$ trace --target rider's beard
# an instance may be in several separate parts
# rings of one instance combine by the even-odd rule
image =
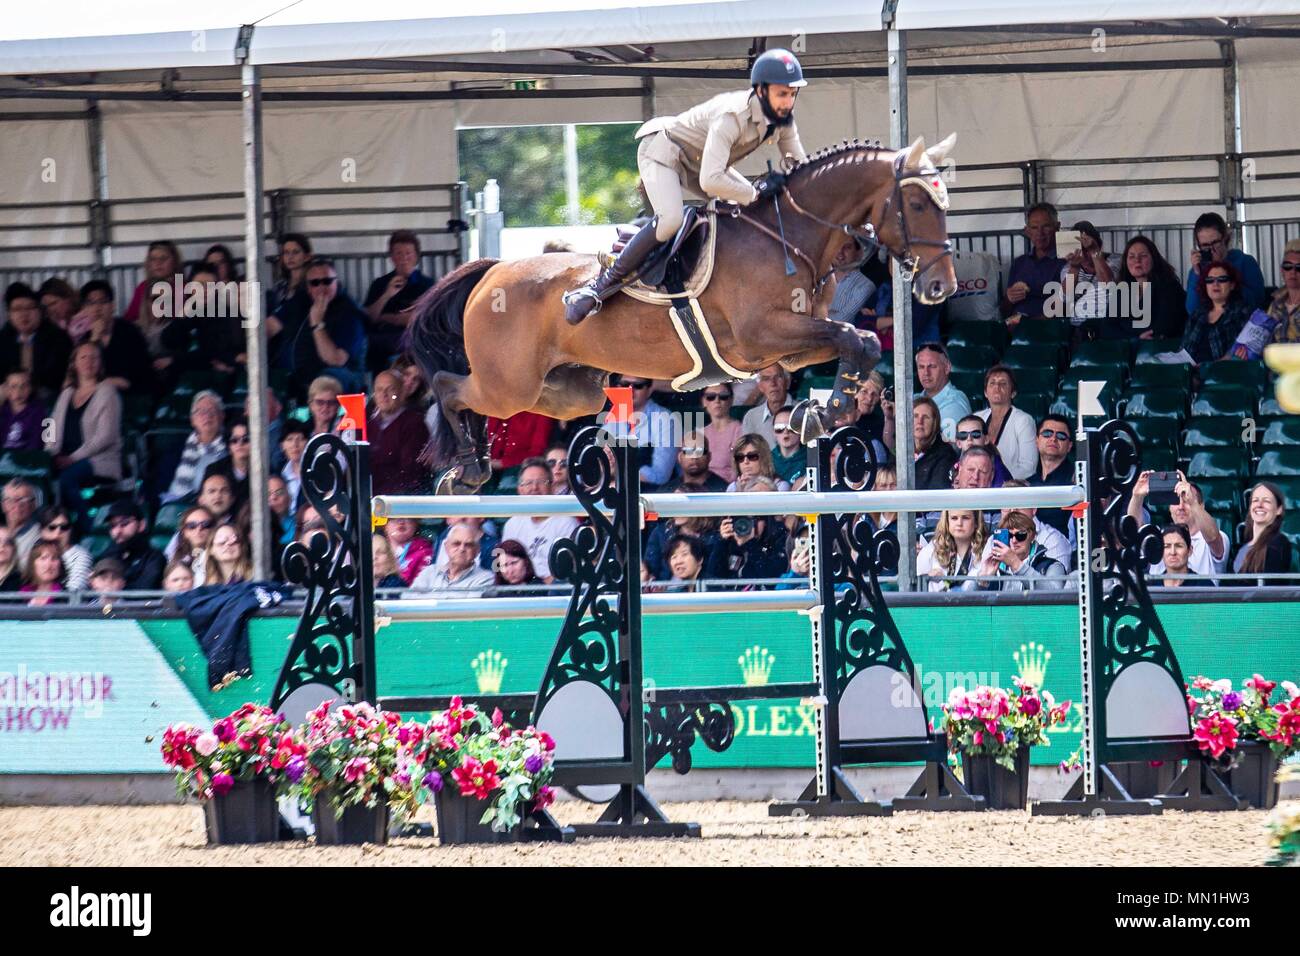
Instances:
[[[763,113],[768,122],[774,126],[789,126],[793,121],[793,107],[786,111],[784,115],[779,114],[771,105],[769,99],[770,91],[759,94],[760,105]]]

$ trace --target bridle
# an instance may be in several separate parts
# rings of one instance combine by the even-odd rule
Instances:
[[[898,252],[886,245],[886,251],[900,264],[900,273],[909,283],[940,260],[953,254],[952,240],[912,239],[904,209],[902,188],[907,185],[915,185],[923,189],[939,209],[946,212],[949,207],[948,193],[938,170],[928,166],[909,173],[902,168],[906,153],[900,153],[893,162],[893,189],[882,210],[883,215],[888,215],[892,204],[898,219],[899,231],[903,241],[902,251]],[[779,203],[783,195],[795,213],[832,230],[841,232],[870,248],[880,244],[873,224],[868,220],[860,224],[831,222],[802,207],[786,185],[780,194],[773,198],[773,203]],[[816,266],[808,255],[796,247],[789,245],[781,235],[741,211],[738,205],[732,212],[733,217],[740,218],[780,243],[807,265],[814,278],[813,296],[818,295],[832,276],[839,272],[851,271],[861,265],[861,260],[846,266],[833,267],[818,278]],[[915,247],[933,247],[940,250],[923,262],[912,252]]]

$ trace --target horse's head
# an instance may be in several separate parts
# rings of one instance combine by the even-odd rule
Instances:
[[[873,207],[871,219],[878,224],[877,235],[879,240],[912,278],[917,297],[926,305],[942,302],[956,291],[956,280],[946,226],[948,195],[939,167],[952,150],[956,139],[955,133],[927,150],[922,137],[905,150],[900,150],[893,161],[893,182],[882,191],[881,198]]]

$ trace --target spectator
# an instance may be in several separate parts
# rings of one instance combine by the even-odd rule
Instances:
[[[273,557],[278,568],[280,551],[283,547],[292,542],[294,535],[294,524],[287,483],[281,475],[271,474],[267,480],[268,507],[270,512],[272,527]]]
[[[182,513],[177,532],[164,550],[165,556],[170,560],[181,560],[192,567],[207,550],[211,542],[216,523],[211,513],[201,506],[194,506]]]
[[[174,352],[184,348],[178,360],[184,367],[210,370],[219,373],[231,373],[246,363],[246,338],[242,323],[237,287],[233,303],[221,286],[220,267],[204,263],[193,268],[186,288],[187,296],[198,294],[202,296],[197,309],[187,308],[185,323],[175,331],[179,336],[173,343]]]
[[[991,590],[1007,592],[1019,592],[1033,590],[1050,590],[1063,588],[1067,580],[1064,566],[1051,558],[1037,542],[1034,520],[1018,512],[1012,512],[1001,520],[998,531],[1005,530],[1009,533],[1009,544],[1005,544],[995,536],[988,557],[981,563],[979,573],[985,580],[964,582],[962,590]]]
[[[268,465],[269,471],[280,472],[286,463],[286,459],[280,443],[285,420],[282,419],[283,405],[269,386],[266,390],[264,408],[267,422],[266,440],[270,450]],[[243,412],[244,421],[251,421],[249,413],[250,401],[246,396]]]
[[[200,561],[196,561],[193,567],[196,585],[227,585],[250,581],[253,576],[251,552],[248,540],[234,524],[226,524],[217,528],[213,533],[210,546]]]
[[[884,379],[880,372],[872,370],[860,386],[856,398],[858,414],[856,424],[866,432],[873,440],[882,441],[884,432],[884,414],[881,404],[881,399],[885,389]]]
[[[1194,247],[1190,255],[1190,267],[1186,279],[1187,293],[1185,308],[1187,315],[1194,316],[1206,303],[1205,287],[1201,280],[1212,263],[1226,262],[1232,268],[1238,291],[1247,308],[1247,314],[1263,304],[1265,288],[1262,272],[1256,259],[1238,249],[1229,248],[1230,231],[1223,217],[1215,212],[1201,214],[1194,226]]]
[[[658,491],[669,483],[673,474],[679,437],[675,427],[676,418],[651,398],[653,380],[624,376],[621,380],[622,385],[631,389],[633,415],[629,424],[606,422],[605,427],[613,437],[623,439],[629,436],[636,447],[635,456],[639,466],[639,476],[644,489],[648,491]]]
[[[787,562],[790,569],[782,575],[782,579],[790,579],[792,583],[778,585],[778,589],[798,587],[810,577],[811,567],[811,526],[802,519],[787,539]]]
[[[488,417],[488,430],[493,471],[502,471],[519,466],[524,460],[544,455],[549,443],[557,421],[547,416],[525,411],[516,414],[507,419]]]
[[[295,390],[300,390],[317,377],[327,375],[339,381],[344,391],[359,392],[364,388],[366,341],[365,333],[366,315],[347,293],[341,290],[333,261],[327,258],[316,257],[308,264],[306,278],[309,300],[291,299],[267,319],[268,334],[277,337],[276,366],[288,370]]]
[[[790,409],[781,409],[773,419],[773,428],[776,438],[776,444],[772,450],[773,467],[776,477],[790,486],[805,474],[807,467],[807,453],[800,443],[798,435],[790,424],[790,420],[792,413]]]
[[[398,566],[392,546],[388,539],[381,533],[376,532],[372,536],[372,571],[376,590],[384,590],[403,589],[407,584],[398,572]]]
[[[1196,312],[1191,314],[1183,337],[1183,348],[1197,365],[1226,358],[1254,308],[1240,294],[1240,277],[1234,267],[1224,262],[1214,262],[1207,266],[1199,281],[1200,304]]]
[[[226,476],[229,480],[233,497],[232,510],[237,510],[250,499],[249,478],[251,467],[251,440],[249,427],[246,420],[240,419],[230,425],[226,439],[228,455],[206,467],[204,479],[218,473]]]
[[[230,249],[225,244],[215,244],[210,246],[204,255],[203,262],[214,269],[217,281],[223,283],[240,281],[240,277],[237,272],[233,255]]]
[[[790,491],[790,484],[776,476],[771,449],[766,439],[759,433],[747,433],[738,440],[733,450],[733,459],[737,472],[737,479],[727,486],[727,492],[734,492],[745,479],[764,478],[772,482],[774,491]]]
[[[688,535],[702,542],[706,553],[703,576],[711,580],[729,576],[727,543],[723,540],[719,532],[719,519],[715,517],[675,517],[661,519],[645,538],[644,561],[653,580],[668,580],[672,573],[668,558],[668,545],[671,540],[681,535]]]
[[[1054,294],[1050,299],[1059,300],[1068,292],[1072,297],[1067,309],[1064,302],[1057,302],[1058,308],[1046,308],[1055,314],[1068,316],[1074,329],[1073,343],[1077,346],[1081,341],[1097,338],[1101,322],[1107,315],[1109,301],[1106,286],[1113,283],[1120,264],[1119,257],[1105,253],[1100,233],[1092,223],[1082,219],[1071,228],[1079,233],[1080,249],[1067,255],[1060,277],[1063,292]]]
[[[1300,239],[1292,239],[1285,246],[1284,260],[1280,266],[1282,285],[1272,299],[1267,314],[1276,324],[1273,335],[1273,341],[1281,343],[1300,343]]]
[[[833,261],[837,280],[833,297],[828,310],[828,317],[833,321],[841,321],[860,328],[867,328],[877,332],[875,311],[869,308],[878,285],[865,275],[859,266],[865,261],[865,254],[862,246],[857,239],[850,239],[841,245]]]
[[[928,591],[939,592],[962,587],[962,582],[949,581],[948,577],[966,577],[974,574],[980,563],[988,531],[981,512],[966,510],[949,510],[942,513],[931,541],[924,546],[917,557],[916,569],[918,580],[929,578]]]
[[[673,590],[697,589],[708,551],[702,541],[690,535],[678,535],[669,540],[667,549],[668,563],[672,573],[671,582],[679,587]]]
[[[1118,281],[1128,289],[1128,301],[1132,305],[1140,291],[1141,309],[1129,308],[1136,316],[1108,315],[1102,320],[1100,336],[1104,339],[1127,339],[1136,335],[1142,339],[1183,337],[1188,314],[1185,308],[1186,294],[1174,268],[1163,257],[1152,240],[1140,234],[1129,240],[1125,247]]]
[[[1280,532],[1285,510],[1285,497],[1280,489],[1269,481],[1256,483],[1249,496],[1244,541],[1233,560],[1233,572],[1240,574],[1286,573],[1290,571],[1293,549],[1290,540]],[[1278,579],[1270,580],[1265,579],[1254,582],[1246,581],[1237,583],[1287,586],[1290,582]]]
[[[898,512],[867,512],[866,516],[874,531],[884,531],[897,534]],[[897,490],[897,474],[895,468],[891,465],[881,465],[877,470],[873,491],[884,492]]]
[[[704,431],[697,431],[683,436],[683,443],[678,455],[678,467],[681,473],[681,481],[676,490],[680,492],[721,492],[727,490],[727,483],[710,469],[711,454],[708,438]]]
[[[280,445],[285,457],[285,463],[281,475],[286,484],[290,507],[296,510],[300,503],[302,479],[302,464],[309,433],[309,426],[304,422],[289,420],[284,423]]]
[[[81,296],[87,326],[82,341],[94,342],[102,349],[105,379],[121,392],[137,394],[149,391],[154,379],[147,341],[136,324],[127,320],[115,318],[113,312],[114,292],[108,281],[96,279],[82,285]]]
[[[310,437],[320,434],[332,433],[343,411],[337,397],[343,392],[343,387],[339,380],[329,375],[322,375],[311,381],[307,391],[307,402],[310,414]]]
[[[29,606],[46,606],[55,603],[57,599],[53,595],[61,593],[66,589],[59,583],[64,571],[60,558],[59,545],[53,541],[41,540],[33,546],[27,562],[23,587],[18,588],[21,593],[33,593],[37,595],[28,602]]]
[[[1190,554],[1187,563],[1193,574],[1209,578],[1224,571],[1228,560],[1229,542],[1220,530],[1218,524],[1205,508],[1203,494],[1198,485],[1189,482],[1180,470],[1174,490],[1178,500],[1168,508],[1170,524],[1183,526],[1188,530]],[[1143,471],[1134,484],[1126,512],[1141,525],[1147,520],[1145,509],[1151,471]],[[1166,568],[1161,562],[1149,567],[1149,575],[1165,574]],[[1153,521],[1156,515],[1149,515]]]
[[[31,374],[22,370],[13,370],[4,379],[5,402],[0,407],[0,450],[38,451],[43,448],[42,428],[46,415],[45,406],[38,400],[33,400]]]
[[[706,387],[702,390],[701,399],[704,409],[710,420],[703,430],[710,452],[709,469],[725,482],[729,483],[735,479],[736,474],[731,452],[736,442],[744,432],[741,422],[730,415],[735,395],[732,386],[727,384]]]
[[[446,543],[448,562],[443,568],[431,564],[419,574],[411,585],[411,590],[402,596],[423,597],[431,593],[457,592],[459,596],[478,596],[485,588],[493,586],[495,580],[493,573],[480,567],[477,561],[480,548],[479,536],[471,525],[461,524],[452,527],[448,533]]]
[[[170,593],[183,593],[193,589],[194,585],[194,575],[190,565],[178,560],[170,563],[163,572],[163,589]]]
[[[949,476],[957,458],[953,449],[940,435],[940,411],[938,405],[930,397],[920,396],[913,399],[913,435],[915,447],[915,488],[922,490],[937,490],[951,487]]]
[[[373,408],[368,425],[368,437],[371,447],[373,494],[416,494],[424,490],[428,474],[416,459],[429,440],[429,434],[419,411],[404,403],[402,383],[398,374],[383,370],[375,378],[372,396]]]
[[[137,285],[123,317],[135,323],[149,341],[151,353],[157,354],[160,349],[160,335],[164,325],[159,319],[183,316],[183,298],[178,298],[175,293],[177,277],[183,278],[183,261],[176,245],[170,241],[158,240],[149,244],[144,265],[145,278]]]
[[[197,392],[191,401],[190,420],[193,430],[187,438],[167,489],[162,497],[164,503],[187,498],[197,492],[208,466],[226,456],[227,448],[223,437],[224,407],[220,394],[210,390]]]
[[[1033,417],[1012,404],[1018,393],[1014,371],[1000,364],[992,366],[984,375],[984,395],[990,406],[975,413],[987,426],[986,441],[996,447],[1002,462],[1012,478],[1027,479],[1034,471],[1038,463],[1038,453],[1035,435],[1035,423]]]
[[[18,550],[18,558],[20,565],[25,566],[33,546],[40,537],[40,524],[35,517],[38,499],[36,486],[24,478],[13,478],[3,487],[2,504],[6,527],[12,534]]]
[[[42,284],[38,291],[40,305],[45,319],[58,328],[70,334],[70,327],[73,317],[78,313],[80,306],[78,294],[66,280],[56,277],[51,277]]]
[[[210,474],[203,480],[196,503],[207,510],[218,527],[233,522],[236,509],[236,499],[232,482],[226,473],[218,471]]]
[[[551,470],[553,494],[562,495],[567,495],[572,493],[569,480],[567,450],[561,446],[553,446],[546,450],[546,460]]]
[[[1161,531],[1163,542],[1163,556],[1164,574],[1169,575],[1187,575],[1192,573],[1188,564],[1192,546],[1189,529],[1183,524],[1172,524],[1164,527]],[[1161,583],[1163,587],[1178,587],[1188,583],[1186,578],[1165,576]],[[1213,579],[1203,583],[1213,584]]]
[[[495,584],[499,586],[512,586],[537,585],[542,583],[534,568],[526,548],[518,541],[508,539],[501,542],[493,553],[494,558]]]
[[[421,252],[418,236],[410,230],[400,229],[391,234],[388,244],[389,258],[394,266],[393,270],[375,279],[371,284],[364,301],[364,307],[369,319],[369,366],[372,373],[387,368],[392,358],[401,350],[401,340],[412,316],[410,310],[418,298],[433,285],[433,281],[419,271]]]
[[[23,582],[23,575],[13,532],[6,527],[0,526],[0,593],[13,593],[19,590]]]
[[[1013,477],[999,456],[997,448],[992,443],[983,418],[976,415],[969,415],[959,421],[955,435],[955,444],[960,460],[965,457],[965,452],[971,448],[979,448],[987,453],[988,460],[992,465],[993,471],[989,485],[978,485],[974,487],[1001,487],[1005,481]]]
[[[952,441],[956,423],[963,417],[972,414],[969,399],[950,381],[951,365],[944,347],[938,343],[927,343],[918,349],[916,357],[917,378],[922,390],[918,394],[931,398],[939,409],[941,428],[944,441]]]
[[[1001,311],[1012,329],[1023,319],[1044,319],[1044,306],[1048,296],[1047,285],[1058,282],[1066,262],[1056,255],[1056,233],[1059,228],[1059,218],[1055,208],[1051,203],[1042,202],[1030,207],[1026,217],[1025,233],[1031,247],[1029,252],[1017,257],[1012,261],[1007,278],[1007,288],[1001,303]]]
[[[779,410],[794,406],[794,399],[789,395],[790,375],[780,364],[773,364],[760,370],[757,380],[758,390],[766,401],[752,408],[745,414],[741,428],[746,435],[759,435],[764,438],[769,448],[776,446],[776,437],[774,429],[775,415]]]
[[[92,592],[98,595],[115,595],[127,590],[125,575],[125,570],[121,562],[113,558],[101,558],[93,567],[90,573],[89,582]]]
[[[779,578],[787,570],[785,548],[787,529],[781,521],[763,517],[729,517],[722,520],[719,531],[727,547],[730,576],[742,579]],[[771,493],[778,489],[770,477],[759,475],[746,475],[742,474],[737,481],[737,492]]]
[[[305,277],[306,265],[312,255],[312,246],[309,239],[301,233],[288,233],[281,237],[279,245],[280,251],[277,267],[277,279],[267,298],[266,312],[268,316],[286,303],[296,298],[308,299]]]
[[[1010,513],[1017,512],[1031,519],[1035,527],[1035,540],[1046,552],[1048,556],[1062,564],[1067,569],[1072,566],[1072,550],[1069,538],[1051,526],[1044,523],[1037,518],[1037,508],[1018,507],[1002,509],[997,521],[991,524],[997,524]],[[1004,483],[1003,488],[1015,488],[1030,487],[1027,481],[1014,479]],[[991,540],[985,547],[983,555],[986,559],[991,552]]]
[[[40,541],[54,542],[58,547],[63,569],[61,581],[67,591],[80,591],[86,587],[93,562],[93,558],[87,549],[73,542],[74,523],[71,511],[65,507],[56,505],[43,508],[40,517],[41,528]]]
[[[973,489],[984,489],[992,487],[996,466],[994,454],[988,447],[981,445],[970,445],[960,456],[951,471],[951,487],[958,490]],[[941,518],[941,512],[934,511],[917,515],[916,522],[918,541],[933,534]],[[991,528],[998,519],[997,513],[990,511],[983,514],[984,523]]]
[[[408,353],[403,353],[394,361],[393,368],[400,376],[404,389],[404,401],[422,413],[431,435],[435,435],[441,422],[441,415],[437,403],[432,401],[427,385],[418,366]]]
[[[143,511],[133,499],[120,499],[109,506],[107,513],[107,526],[112,544],[101,554],[101,559],[114,559],[122,565],[126,590],[156,590],[161,586],[166,560],[163,554],[151,545]]]
[[[532,517],[515,516],[507,520],[502,530],[501,540],[511,539],[518,541],[526,548],[539,577],[549,584],[553,581],[549,565],[549,557],[553,543],[563,538],[571,538],[576,531],[578,525],[575,519],[569,516]],[[544,459],[527,460],[521,467],[518,490],[520,495],[548,495],[552,493],[551,472]]]
[[[1029,484],[1034,487],[1053,486],[1072,486],[1075,482],[1074,466],[1072,460],[1073,442],[1070,431],[1071,424],[1062,417],[1048,414],[1038,428],[1037,448],[1039,460],[1037,469],[1029,478]],[[1064,535],[1069,535],[1069,512],[1059,508],[1038,508],[1038,518]]]
[[[473,516],[448,517],[446,527],[433,546],[434,564],[444,568],[450,558],[445,546],[451,528],[461,524],[468,525],[473,531],[480,544],[480,550],[478,560],[479,566],[487,570],[493,569],[493,555],[500,541],[495,532],[495,526],[489,526],[485,518]]]
[[[0,375],[7,377],[11,371],[29,371],[37,397],[48,407],[62,387],[68,369],[71,341],[63,330],[43,319],[36,293],[24,283],[13,283],[6,289],[5,300],[7,322],[0,330]]]
[[[118,391],[104,380],[101,349],[95,343],[87,342],[74,348],[66,385],[53,409],[53,432],[45,447],[59,473],[58,481],[62,502],[80,512],[79,524],[84,528],[86,523],[80,500],[81,489],[98,478],[119,481],[122,476],[121,422],[122,408]]]
[[[406,584],[410,585],[425,567],[429,565],[433,557],[433,545],[427,538],[417,536],[417,522],[411,519],[392,518],[384,527],[384,531],[394,550],[400,574]]]

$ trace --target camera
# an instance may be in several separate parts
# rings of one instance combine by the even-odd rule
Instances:
[[[1205,271],[1215,259],[1214,247],[1209,245],[1198,246],[1198,251],[1200,255],[1200,270]]]
[[[1150,474],[1149,481],[1149,489],[1146,503],[1149,508],[1166,508],[1178,503],[1179,499],[1175,489],[1180,479],[1177,472],[1157,471]]]
[[[755,524],[755,519],[752,517],[733,517],[732,524],[733,531],[737,537],[746,537],[754,532]]]
[[[893,385],[883,388],[881,395],[881,400],[885,402],[893,403],[895,399],[895,391]]]

